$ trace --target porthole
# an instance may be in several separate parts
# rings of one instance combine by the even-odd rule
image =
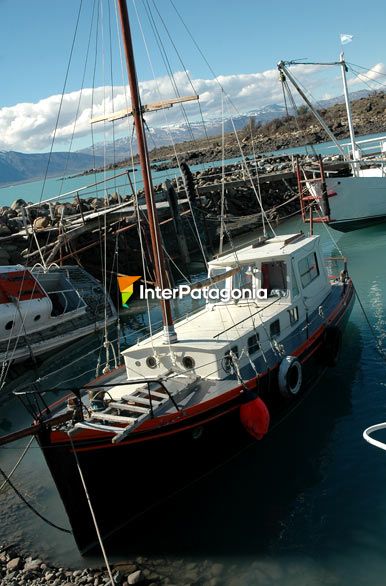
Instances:
[[[137,360],[136,362],[135,360],[135,364],[138,368],[139,367],[141,366],[141,362]]]
[[[148,367],[153,369],[157,367],[157,361],[155,357],[153,356],[149,356],[146,360],[146,364]]]
[[[7,330],[11,330],[13,326],[13,322],[14,323],[11,319],[11,321],[7,322],[5,326],[6,331]]]
[[[192,357],[188,356],[186,356],[182,358],[182,362],[183,366],[187,369],[193,369],[195,365],[195,361]]]
[[[34,317],[34,320],[35,322],[40,320],[41,316],[42,315],[38,314]]]

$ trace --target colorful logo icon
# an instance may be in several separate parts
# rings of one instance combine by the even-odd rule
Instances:
[[[134,276],[118,275],[117,280],[118,278],[118,283],[121,294],[122,303],[123,307],[128,307],[127,303],[132,295],[134,291],[134,283],[140,279],[141,279],[141,276]]]

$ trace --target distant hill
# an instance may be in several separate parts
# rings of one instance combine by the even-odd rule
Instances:
[[[46,172],[48,162],[49,162],[48,175],[50,177],[54,176],[69,175],[81,172],[90,168],[103,166],[104,158],[98,156],[94,158],[91,154],[79,153],[53,152],[50,157],[49,153],[29,154],[13,151],[0,151],[0,184],[7,184],[43,178]]]

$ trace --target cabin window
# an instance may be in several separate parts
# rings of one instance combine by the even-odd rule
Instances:
[[[319,269],[317,260],[316,253],[310,253],[308,256],[299,261],[299,264],[298,264],[301,282],[303,288],[307,287],[307,286],[319,276]]]
[[[267,290],[267,296],[285,296],[287,293],[287,269],[285,261],[275,261],[273,262],[262,262],[261,266],[262,278],[262,288]]]
[[[297,278],[295,274],[295,273],[292,261],[291,262],[291,278],[292,292],[292,296],[295,297],[298,295],[299,295],[299,290]]]
[[[235,289],[246,290],[251,291],[250,297],[252,297],[253,286],[252,281],[252,272],[251,267],[247,266],[241,268],[241,270],[234,275],[232,281],[232,288]]]
[[[255,335],[250,336],[247,341],[248,347],[248,354],[250,355],[254,354],[258,351],[260,347],[259,342],[259,335],[257,334],[253,334]]]
[[[13,326],[14,321],[13,323],[13,321],[8,321],[5,326],[6,331],[7,330],[11,330]]]
[[[208,301],[211,303],[215,303],[218,299],[212,299],[209,292],[211,290],[221,291],[227,288],[227,280],[223,279],[216,282],[208,287]],[[209,275],[209,278],[213,279],[214,278],[224,274],[230,269],[226,267],[219,267],[217,268],[211,268]],[[220,298],[221,300],[221,293],[219,293]]]
[[[290,319],[290,324],[292,325],[298,321],[299,320],[299,316],[298,307],[296,306],[288,310],[289,315]]]
[[[280,320],[276,320],[270,324],[270,338],[275,337],[280,335]]]

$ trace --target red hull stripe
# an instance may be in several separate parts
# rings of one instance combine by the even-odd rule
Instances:
[[[184,425],[172,430],[165,430],[161,433],[148,435],[143,437],[133,437],[128,441],[117,444],[113,444],[111,441],[100,446],[99,448],[94,445],[83,447],[76,447],[76,453],[82,452],[93,451],[96,449],[101,449],[124,446],[127,446],[128,443],[132,444],[156,439],[172,435],[204,425],[229,413],[239,408],[239,404],[235,404],[227,409],[201,420],[199,424],[195,423],[192,423]],[[107,434],[102,434],[107,437],[113,437],[113,435]]]

